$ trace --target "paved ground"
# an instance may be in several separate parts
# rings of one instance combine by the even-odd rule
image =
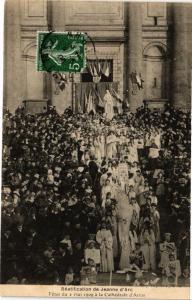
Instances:
[[[112,276],[112,280],[111,285],[114,286],[130,286],[133,284],[126,282],[126,274],[121,274],[113,273]],[[97,276],[97,285],[102,286],[106,286],[110,285],[110,274],[108,273],[99,273]],[[190,286],[190,283],[188,282],[184,282],[183,278],[179,279],[178,286]],[[158,283],[160,283],[159,286],[161,286],[161,281]],[[145,278],[145,275],[144,276]]]
[[[118,286],[123,286],[127,285],[127,283],[125,279],[126,279],[126,274],[119,274],[113,273],[112,276],[112,283],[110,284]],[[97,284],[100,285],[109,285],[110,283],[110,273],[99,273],[97,277]]]

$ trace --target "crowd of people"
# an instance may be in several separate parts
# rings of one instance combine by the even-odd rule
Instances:
[[[61,116],[51,105],[46,112],[37,115],[25,114],[24,109],[18,109],[14,115],[8,111],[4,114],[3,135],[2,192],[2,283],[27,284],[96,284],[98,274],[104,272],[125,272],[128,284],[139,285],[155,284],[162,285],[177,285],[180,281],[185,285],[189,284],[190,191],[190,113],[185,113],[166,104],[165,111],[152,111],[146,106],[142,106],[134,113],[127,110],[109,120],[105,116],[97,114],[74,114],[69,107]],[[155,275],[154,280],[148,278]]]

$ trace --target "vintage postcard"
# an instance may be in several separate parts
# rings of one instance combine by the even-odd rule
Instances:
[[[1,208],[1,296],[130,298],[134,299],[190,299],[190,175],[191,153],[191,81],[192,59],[192,3],[123,1],[7,0],[4,4],[4,77]]]

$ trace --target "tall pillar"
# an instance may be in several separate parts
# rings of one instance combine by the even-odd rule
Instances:
[[[139,74],[140,73],[142,74],[143,57],[142,54],[142,14],[141,10],[142,8],[141,3],[134,3],[130,2],[128,6],[128,75],[127,73],[128,79],[128,100],[130,108],[131,111],[135,111],[138,107],[142,105],[143,99],[143,91],[138,89],[135,91],[133,91],[132,83],[130,78],[130,74],[135,71]]]
[[[21,94],[22,83],[20,79],[22,75],[21,64],[21,60],[20,37],[20,0],[10,0],[5,2],[5,7],[4,38],[5,36],[4,45],[4,107],[6,107],[11,111],[9,112],[14,112],[18,106],[22,103]]]
[[[52,29],[55,31],[67,31],[66,24],[66,10],[72,9],[73,4],[72,2],[74,1],[53,0],[52,1],[48,1],[48,3],[51,2],[51,21]],[[55,106],[58,113],[62,114],[67,107],[72,106],[72,91],[73,87],[71,81],[70,83],[69,79],[63,92],[60,91],[57,95],[55,92],[55,83],[52,77],[52,96],[51,94],[52,104]]]
[[[188,80],[188,69],[190,68],[189,63],[189,58],[188,39],[190,39],[189,35],[191,35],[189,31],[188,22],[188,5],[183,3],[178,4],[174,3],[173,6],[173,50],[172,75],[172,83],[171,87],[172,91],[172,102],[174,107],[178,108],[187,109],[190,105],[190,90]]]
[[[191,3],[186,6],[188,6],[187,11],[187,39],[188,63],[188,98],[187,96],[188,102],[188,108],[191,108],[192,94],[192,7]]]

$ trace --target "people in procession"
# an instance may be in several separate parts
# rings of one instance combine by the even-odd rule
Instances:
[[[167,105],[164,111],[155,113],[144,106],[138,108],[135,114],[114,115],[113,104],[110,95],[107,91],[105,98],[105,109],[104,116],[72,113],[70,107],[60,116],[51,105],[46,112],[37,115],[25,114],[19,110],[15,114],[5,113],[4,118],[3,138],[6,142],[3,147],[2,184],[2,282],[6,283],[15,280],[19,282],[36,283],[51,269],[54,277],[50,278],[51,283],[66,282],[79,284],[81,273],[94,269],[94,277],[97,272],[113,272],[131,267],[132,256],[136,254],[139,244],[139,269],[149,272],[160,272],[165,284],[170,284],[166,277],[173,276],[177,285],[180,276],[190,265],[186,254],[189,249],[189,236],[185,233],[189,230],[190,218],[189,212],[190,202],[190,115]],[[85,249],[89,234],[95,235],[93,242]],[[165,234],[167,230],[172,230],[172,242]],[[27,252],[27,261],[22,259],[24,248]],[[179,243],[177,237],[184,236],[186,241]],[[185,259],[183,257],[180,272],[180,253],[184,253]],[[171,118],[177,119],[177,123],[170,123]],[[172,272],[173,261],[175,261],[176,269]],[[30,273],[26,266],[31,262]]]

